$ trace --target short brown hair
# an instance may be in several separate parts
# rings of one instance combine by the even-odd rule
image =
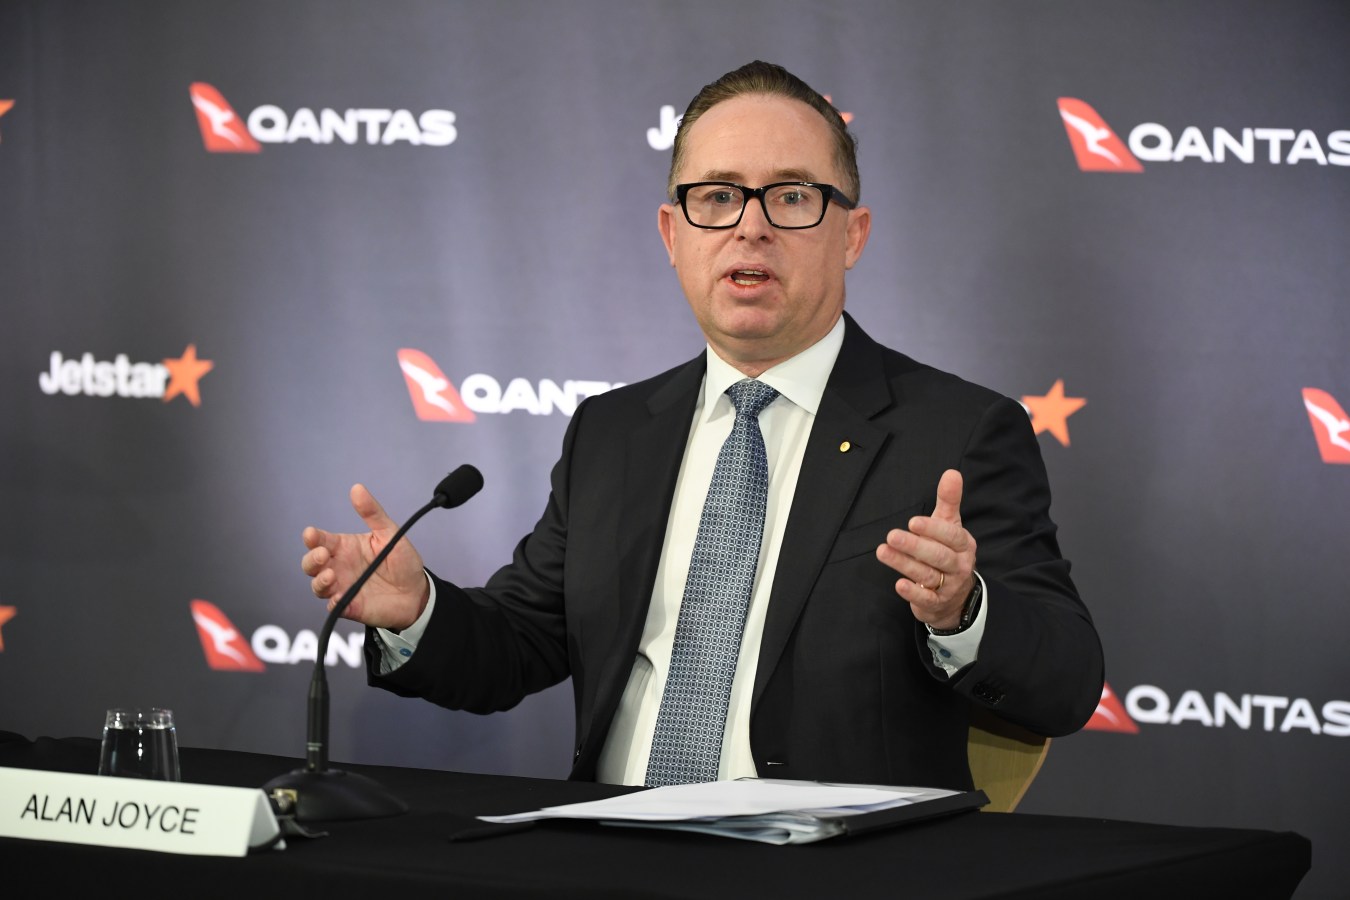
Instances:
[[[717,104],[741,95],[779,95],[804,102],[820,113],[830,127],[835,142],[835,161],[845,180],[840,187],[855,201],[859,200],[860,181],[856,156],[856,139],[832,104],[803,81],[780,66],[757,60],[729,73],[702,88],[689,105],[677,130],[668,180],[668,196],[673,200],[675,196],[676,174],[683,162],[685,138],[688,130],[701,115]]]

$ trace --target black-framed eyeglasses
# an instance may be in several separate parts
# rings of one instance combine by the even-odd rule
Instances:
[[[707,229],[723,229],[735,227],[740,222],[750,198],[759,198],[767,220],[772,226],[782,229],[803,229],[815,227],[823,221],[829,202],[833,201],[850,210],[858,204],[830,184],[803,182],[783,182],[752,188],[729,182],[707,181],[675,185],[676,198],[688,222],[695,227]]]

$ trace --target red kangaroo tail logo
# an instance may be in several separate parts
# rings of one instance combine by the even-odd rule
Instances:
[[[1336,400],[1327,392],[1314,388],[1305,388],[1302,392],[1304,401],[1323,461],[1329,464],[1350,464],[1350,419]]]
[[[475,415],[463,402],[458,392],[431,358],[417,349],[403,348],[398,351],[398,358],[416,414],[422,421],[457,422],[475,422]]]
[[[1108,685],[1104,684],[1099,704],[1084,729],[1134,734],[1139,732],[1138,726],[1125,711],[1117,697]]]
[[[191,601],[191,611],[208,664],[213,670],[261,672],[265,669],[264,663],[258,659],[240,633],[217,607],[205,600],[195,599]]]
[[[228,102],[212,85],[197,81],[190,86],[190,95],[196,114],[205,149],[214,153],[259,153],[262,147],[249,133]]]
[[[1081,171],[1112,172],[1143,172],[1143,167],[1101,117],[1089,104],[1075,98],[1059,98],[1057,102],[1061,117]]]

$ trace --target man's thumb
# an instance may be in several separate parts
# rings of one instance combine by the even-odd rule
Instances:
[[[356,484],[351,488],[350,497],[353,508],[372,532],[376,534],[385,536],[396,530],[396,526],[379,503],[364,485]]]
[[[963,491],[963,479],[959,471],[952,469],[948,469],[942,475],[937,490],[937,500],[932,518],[953,522],[960,521],[960,507]]]

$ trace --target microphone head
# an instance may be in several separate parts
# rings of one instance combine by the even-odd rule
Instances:
[[[482,474],[474,466],[466,464],[460,466],[449,474],[436,486],[432,500],[441,508],[454,508],[464,503],[482,489],[484,482]]]

